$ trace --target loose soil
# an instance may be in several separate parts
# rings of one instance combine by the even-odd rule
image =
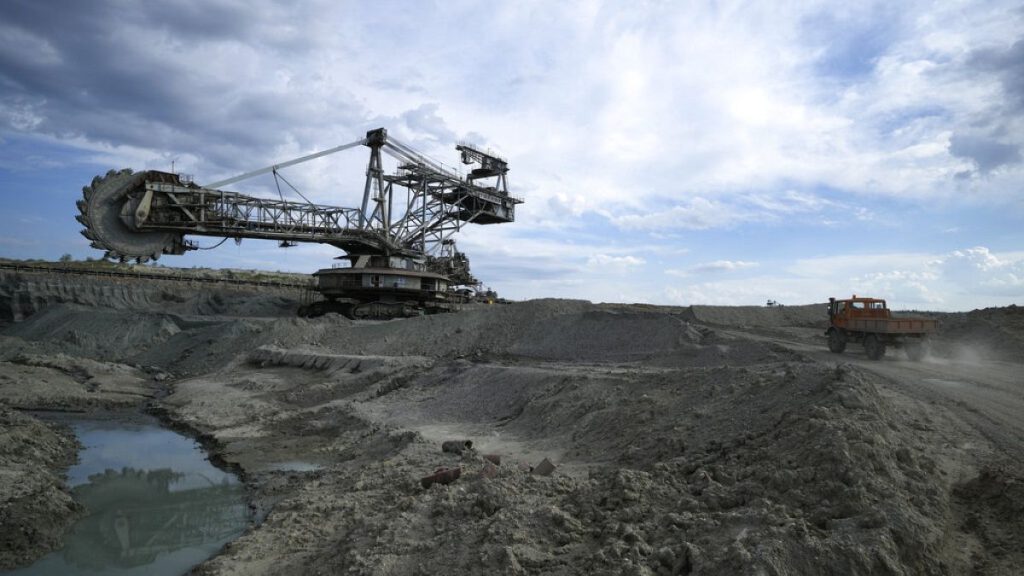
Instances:
[[[155,279],[121,287],[117,281],[24,273],[0,277],[0,448],[0,529],[15,525],[53,536],[77,511],[59,482],[74,441],[24,413],[24,409],[97,410],[114,407],[145,406],[208,443],[218,462],[242,472],[262,522],[195,570],[201,574],[493,574],[1014,574],[1024,562],[1024,490],[1019,441],[1024,412],[1024,324],[1016,307],[945,316],[935,358],[912,364],[898,352],[872,363],[857,349],[833,356],[824,347],[824,304],[789,307],[661,307],[544,300],[472,308],[459,313],[384,322],[353,321],[332,315],[312,320],[294,318],[298,294],[284,290],[168,285]],[[0,540],[5,568],[26,562],[57,544],[51,539]],[[461,468],[458,480],[424,488],[419,480],[441,468]],[[30,488],[45,491],[48,510],[25,505]],[[445,440],[472,440],[472,448],[457,454],[440,450]],[[552,474],[534,473],[545,458],[556,465]]]

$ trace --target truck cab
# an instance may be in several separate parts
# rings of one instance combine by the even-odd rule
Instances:
[[[852,319],[859,318],[891,318],[891,314],[884,299],[861,297],[855,295],[851,298],[838,300],[830,297],[828,312],[831,325],[846,328]]]

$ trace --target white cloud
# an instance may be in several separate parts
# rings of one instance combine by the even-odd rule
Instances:
[[[943,297],[931,289],[935,286],[937,275],[929,270],[919,271],[910,271],[895,270],[886,272],[872,272],[852,281],[853,293],[865,295],[877,294],[885,298],[895,305],[926,307],[943,304]]]
[[[713,201],[700,197],[696,197],[685,201],[666,210],[649,212],[644,214],[631,214],[613,217],[613,222],[618,226],[624,229],[634,229],[653,230],[676,229],[702,230],[706,229],[730,226],[750,217],[748,215],[740,213],[724,203]]]
[[[985,247],[975,247],[955,251],[936,260],[932,263],[940,272],[943,278],[953,284],[957,292],[964,294],[981,294],[1007,297],[1024,300],[1024,254],[1011,254],[998,256]]]
[[[155,7],[129,10],[107,41],[108,49],[136,48],[141,64],[167,72],[186,117],[139,113],[112,117],[108,123],[170,136],[138,140],[156,148],[154,157],[195,155],[194,173],[213,177],[272,162],[266,149],[291,140],[304,152],[356,138],[369,122],[396,125],[436,153],[449,148],[451,139],[473,131],[495,141],[513,160],[514,176],[530,186],[535,203],[553,200],[573,216],[614,206],[635,209],[622,224],[663,212],[665,197],[679,205],[670,212],[691,229],[729,227],[737,221],[700,204],[762,188],[759,199],[770,204],[800,202],[800,189],[822,184],[860,194],[948,196],[950,178],[971,165],[948,151],[956,129],[975,122],[1001,98],[997,74],[967,73],[970,48],[1013,39],[1015,17],[1000,18],[1000,5],[962,14],[960,8],[910,3],[895,14],[872,5],[853,10],[827,3],[760,5],[653,4],[642,7],[586,2],[544,7],[514,4],[491,7],[452,4],[441,10],[413,10],[383,23],[375,12],[352,7],[343,14],[314,3],[299,11],[265,1],[219,33],[178,39],[173,28],[137,27]],[[837,81],[820,77],[820,67],[833,41],[821,27],[823,17],[841,32],[844,27],[886,27],[886,43],[866,74]],[[456,35],[438,46],[435,35],[484,14],[491,24],[485,37]],[[35,31],[9,25],[4,28],[34,41],[59,57],[64,45]],[[234,123],[264,150],[255,156],[236,146],[225,123]],[[90,137],[91,127],[70,117],[63,129]],[[172,17],[184,20],[202,13],[186,4]],[[41,104],[46,118],[58,104]],[[243,125],[257,111],[263,119]]]
[[[756,262],[737,260],[719,260],[711,262],[701,263],[684,270],[669,269],[664,272],[670,276],[687,277],[695,274],[720,273],[730,272],[758,267],[760,264]]]
[[[613,256],[606,254],[596,254],[587,259],[587,267],[595,269],[604,269],[625,270],[638,267],[645,264],[645,259],[634,256]]]
[[[797,221],[815,225],[833,225],[842,220],[868,221],[878,219],[873,211],[866,207],[828,199],[820,195],[792,190],[787,190],[776,194],[762,193],[739,194],[725,199],[712,199],[697,197],[675,201],[675,205],[665,208],[660,206],[643,213],[621,214],[606,214],[613,224],[624,230],[662,231],[667,230],[704,230],[720,228],[732,228],[746,223],[785,222]]]
[[[796,264],[779,268],[765,266],[773,272],[721,280],[703,281],[689,273],[672,274],[681,280],[665,286],[652,300],[678,304],[737,304],[760,305],[769,299],[788,304],[802,304],[826,301],[829,296],[869,295],[884,298],[896,309],[960,310],[1024,302],[1024,252],[993,253],[983,246],[941,254],[868,254],[846,255],[803,260]]]
[[[757,262],[746,261],[718,260],[713,262],[699,264],[691,269],[692,272],[725,272],[751,268],[758,266]]]
[[[876,294],[886,298],[894,305],[909,308],[925,308],[949,310],[966,309],[998,304],[1005,305],[1024,301],[1024,252],[993,253],[987,247],[976,247],[940,254],[867,254],[803,260],[787,269],[801,278],[817,277],[830,279],[835,285],[836,294]]]
[[[795,279],[777,276],[766,275],[752,278],[668,285],[664,287],[656,300],[670,304],[681,305],[706,304],[711,305],[763,305],[769,300],[791,305],[806,304],[826,301],[829,294],[827,279]]]

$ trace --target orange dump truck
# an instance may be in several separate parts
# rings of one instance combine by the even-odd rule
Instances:
[[[826,332],[829,350],[835,353],[842,353],[850,341],[863,343],[867,356],[873,360],[880,360],[884,355],[888,346],[904,349],[908,357],[913,360],[921,360],[927,351],[928,335],[937,330],[937,321],[932,319],[907,317],[893,317],[884,300],[880,299],[853,296],[849,299],[840,299],[830,298],[828,310],[829,326]]]

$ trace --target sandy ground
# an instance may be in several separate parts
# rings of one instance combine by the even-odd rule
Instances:
[[[356,322],[333,316],[310,320],[292,318],[287,294],[197,287],[187,291],[151,282],[135,291],[26,275],[0,279],[0,405],[5,424],[0,453],[6,471],[17,463],[59,493],[59,473],[73,444],[19,409],[89,410],[144,405],[206,441],[218,462],[241,471],[263,521],[195,571],[202,574],[503,574],[1016,574],[1024,561],[1024,469],[1021,464],[1024,411],[1024,317],[1016,307],[942,316],[945,333],[926,362],[911,363],[898,352],[871,363],[856,346],[839,356],[825,350],[823,304],[787,308],[652,307],[541,300],[389,322]],[[10,478],[0,478],[0,519],[39,529],[44,513],[12,505]],[[424,488],[419,481],[441,467],[461,469],[458,481]],[[445,440],[471,440],[474,448],[458,454],[440,450]],[[48,456],[32,455],[33,441],[50,437]],[[546,458],[556,466],[548,476],[529,471]],[[68,500],[66,513],[46,512],[48,518],[69,518],[77,512]],[[37,426],[38,434],[7,434],[24,426]],[[9,566],[26,555],[0,555]],[[500,455],[498,466],[483,455]]]

